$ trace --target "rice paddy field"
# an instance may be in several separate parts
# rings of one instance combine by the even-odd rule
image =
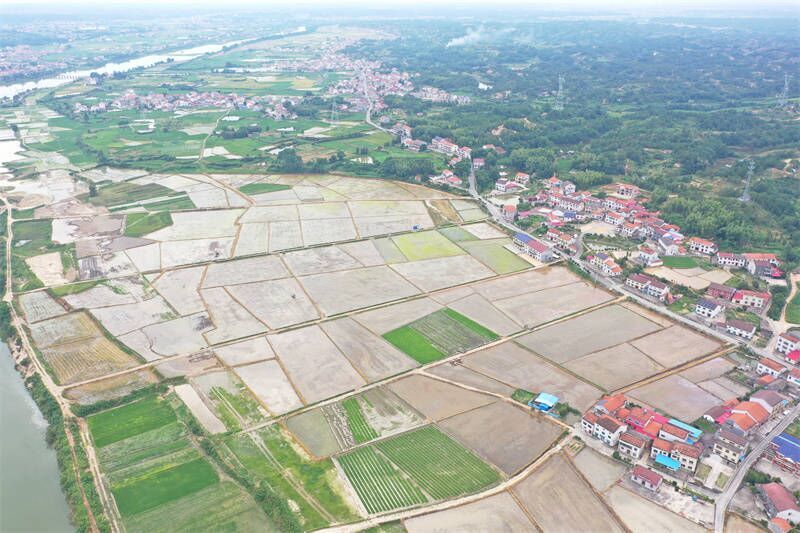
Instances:
[[[375,445],[358,449],[338,457],[338,461],[365,507],[371,514],[420,504],[428,501],[427,495],[434,500],[449,498],[470,493],[499,481],[500,474],[479,458],[433,426],[427,426],[380,442]]]

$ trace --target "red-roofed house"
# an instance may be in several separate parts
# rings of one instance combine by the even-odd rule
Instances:
[[[658,435],[659,438],[671,442],[687,442],[690,435],[688,431],[668,423],[663,425]]]
[[[674,442],[670,456],[681,463],[681,467],[692,472],[696,470],[702,450],[698,447],[679,442]]]
[[[763,292],[747,290],[742,289],[735,292],[732,298],[732,302],[735,304],[742,305],[749,307],[759,308],[766,308],[771,300],[771,294],[767,292]]]
[[[772,518],[781,518],[793,523],[800,523],[800,510],[794,496],[789,490],[779,483],[773,482],[767,484],[759,485],[758,490],[764,503],[768,515]]]
[[[627,400],[623,394],[615,394],[617,395],[606,396],[600,399],[594,407],[594,411],[601,414],[616,415],[617,410],[625,406]]]
[[[776,344],[775,350],[780,353],[786,354],[792,351],[800,349],[800,337],[791,333],[783,333],[778,336]]]
[[[732,414],[725,422],[726,425],[744,434],[746,434],[754,428],[763,423],[769,418],[769,414],[760,404],[750,401],[740,402],[740,403],[732,409]]]
[[[636,465],[631,472],[631,480],[636,483],[654,492],[659,490],[663,479],[661,475],[651,470],[640,465]]]
[[[746,259],[742,255],[726,252],[718,252],[715,258],[716,264],[723,267],[734,268],[744,268],[746,265]]]
[[[709,240],[704,239],[697,237],[691,237],[686,241],[686,245],[690,250],[707,255],[712,255],[718,251],[717,247],[715,243]]]
[[[792,350],[786,354],[784,358],[787,362],[797,365],[800,360],[800,350]]]
[[[786,378],[787,382],[796,386],[800,386],[800,369],[796,368],[792,368],[787,377]]]
[[[618,195],[627,198],[634,198],[640,195],[640,190],[637,186],[630,184],[622,183],[618,183],[616,191]]]
[[[618,448],[619,452],[624,455],[627,455],[635,459],[640,459],[646,450],[649,440],[636,432],[628,431],[619,436]]]
[[[771,533],[787,533],[791,531],[793,527],[791,523],[785,519],[777,517],[772,518],[768,524],[768,528]]]
[[[759,361],[756,368],[756,372],[760,375],[768,374],[777,377],[787,371],[787,368],[783,365],[774,360],[767,357],[762,357]]]

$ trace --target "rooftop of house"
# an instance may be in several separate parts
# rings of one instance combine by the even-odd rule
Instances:
[[[734,413],[744,413],[748,415],[758,423],[762,423],[769,418],[769,414],[763,406],[755,402],[749,401],[742,401],[733,410]]]
[[[777,392],[770,390],[761,390],[751,395],[751,400],[754,399],[762,400],[763,401],[772,407],[779,405],[787,400],[787,398]]]
[[[688,431],[678,427],[671,424],[666,424],[662,426],[661,431],[676,438],[681,439],[686,439],[689,435]]]
[[[640,465],[636,465],[631,472],[632,476],[642,479],[646,481],[653,486],[657,486],[662,480],[662,476],[655,472],[645,467]]]
[[[785,487],[782,484],[775,482],[764,484],[759,486],[766,499],[768,499],[778,512],[790,510],[800,511],[793,494]]]
[[[727,325],[740,330],[747,332],[755,332],[756,328],[754,324],[744,321],[735,319],[731,319],[727,321]]]
[[[725,440],[733,443],[743,448],[747,445],[747,439],[744,437],[734,432],[725,429],[721,429],[717,434],[717,438]]]
[[[647,441],[644,437],[633,432],[627,431],[620,436],[620,441],[627,443],[627,444],[641,448],[645,446]]]
[[[608,415],[602,415],[597,420],[597,424],[608,431],[612,433],[617,432],[622,425],[619,421]]]
[[[778,448],[778,452],[783,456],[790,459],[796,463],[800,463],[800,439],[797,438],[784,432],[774,438],[771,442]]]
[[[673,444],[673,451],[685,456],[697,459],[701,456],[702,450],[698,447],[678,442]]]
[[[785,366],[770,358],[766,357],[762,357],[759,361],[759,365],[760,364],[775,371],[780,371],[785,370]]]

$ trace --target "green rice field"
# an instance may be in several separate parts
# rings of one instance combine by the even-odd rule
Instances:
[[[449,308],[445,308],[430,314],[411,323],[386,333],[382,336],[393,345],[419,362],[425,364],[456,353],[467,351],[499,338],[497,334],[474,321]]]
[[[169,212],[165,211],[156,213],[131,213],[126,216],[126,223],[124,232],[125,236],[140,237],[147,234],[172,225],[173,221]]]
[[[462,249],[436,230],[431,230],[405,234],[391,238],[409,262],[413,261],[453,256],[465,254]]]
[[[345,410],[347,417],[348,426],[356,442],[360,444],[374,439],[378,437],[377,433],[364,418],[359,401],[355,398],[350,398],[342,402],[342,406]]]
[[[155,396],[147,398],[93,415],[88,418],[88,424],[96,447],[102,447],[168,424],[176,420],[176,415],[166,402]]]
[[[273,192],[284,190],[291,189],[290,185],[269,183],[251,183],[239,187],[238,190],[245,194],[251,195],[252,194],[257,194]]]

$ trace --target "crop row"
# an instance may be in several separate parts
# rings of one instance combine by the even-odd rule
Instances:
[[[498,473],[472,453],[448,437],[431,425],[376,444],[378,449],[429,494],[436,499],[449,498],[472,492],[495,482],[499,479]]]
[[[420,489],[406,479],[372,447],[364,447],[356,450],[340,457],[339,461],[347,476],[368,512],[373,513],[383,512],[426,502],[427,499]]]
[[[350,398],[342,402],[342,407],[345,409],[347,417],[347,423],[356,443],[365,443],[378,437],[377,432],[372,428],[364,417],[359,401],[355,398]]]

